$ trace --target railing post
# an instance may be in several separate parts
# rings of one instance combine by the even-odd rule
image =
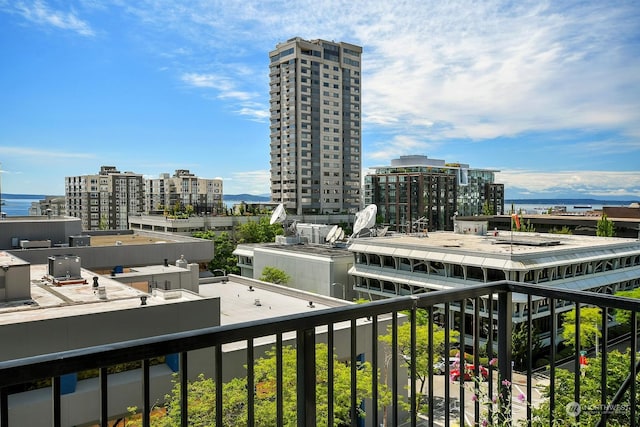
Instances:
[[[503,397],[500,401],[500,413],[501,423],[511,419],[512,410],[511,405],[511,393],[512,371],[511,361],[512,351],[512,292],[503,292],[498,295],[498,354],[499,376],[500,383],[498,386],[500,393]]]
[[[315,329],[298,330],[297,333],[297,403],[297,424],[299,427],[316,426],[316,374],[315,345]]]

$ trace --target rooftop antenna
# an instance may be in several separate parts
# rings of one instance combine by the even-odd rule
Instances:
[[[325,239],[326,243],[327,242],[333,243],[336,239],[336,233],[338,233],[338,229],[339,229],[338,225],[334,225],[329,231],[326,236]]]

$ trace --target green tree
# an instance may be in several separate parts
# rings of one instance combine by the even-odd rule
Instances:
[[[109,228],[109,224],[108,219],[106,214],[102,214],[100,217],[99,226],[99,230],[108,230]]]
[[[532,426],[539,427],[552,425],[557,426],[572,426],[577,425],[592,426],[598,423],[602,411],[600,406],[601,400],[600,371],[603,354],[607,359],[607,394],[609,401],[616,393],[629,374],[630,351],[628,348],[625,354],[615,350],[603,353],[599,356],[590,359],[585,370],[585,375],[580,377],[580,416],[578,425],[575,417],[571,415],[571,411],[567,411],[567,405],[574,402],[574,391],[575,377],[573,373],[563,369],[555,369],[555,383],[553,391],[548,385],[543,390],[544,399],[541,404],[532,409]],[[629,391],[628,389],[621,402],[607,421],[607,426],[627,426],[631,424],[629,408]],[[554,424],[549,423],[549,398],[552,391],[555,393]],[[637,388],[637,394],[633,402],[640,402],[640,388]],[[636,380],[636,382],[640,381],[640,372]]]
[[[272,350],[266,352],[266,356],[255,361],[254,365],[255,391],[254,402],[255,424],[259,426],[276,426],[276,352]],[[198,380],[188,383],[189,426],[206,426],[215,425],[215,385],[213,380],[200,376]],[[233,427],[247,424],[247,378],[236,378],[223,384],[223,426]],[[350,398],[351,368],[347,364],[340,362],[334,354],[332,359],[334,372],[334,425],[338,426],[351,425]],[[283,425],[288,426],[295,426],[297,413],[296,374],[296,351],[293,347],[287,346],[282,348],[283,386]],[[326,425],[328,414],[328,347],[324,344],[316,344],[316,396],[317,426]],[[176,383],[171,394],[167,396],[166,416],[159,419],[154,419],[152,425],[156,427],[180,426],[180,384]],[[372,372],[370,364],[366,362],[358,365],[356,380],[357,400],[362,400],[371,396]],[[389,394],[386,388],[380,396],[385,396]]]
[[[494,207],[490,205],[488,200],[485,200],[483,204],[482,210],[482,214],[485,215],[494,215],[495,213],[493,208]]]
[[[603,237],[611,237],[615,236],[615,226],[613,221],[609,220],[607,215],[603,213],[600,219],[597,223],[596,232],[596,236]]]
[[[631,312],[626,310],[615,310],[615,317],[616,321],[622,325],[626,325],[631,326]],[[636,288],[631,290],[625,291],[620,291],[615,293],[616,296],[631,298],[640,299],[640,288]]]
[[[192,216],[194,212],[194,209],[193,205],[190,204],[185,207],[185,212],[188,217]]]
[[[290,276],[283,271],[273,267],[266,266],[263,270],[261,276],[259,280],[272,283],[279,284],[286,284],[291,280]]]
[[[270,224],[270,219],[266,216],[261,218],[257,221],[249,221],[236,227],[235,233],[236,239],[238,243],[267,243],[275,241],[275,236],[283,234],[283,228],[281,224]]]
[[[429,358],[429,349],[428,345],[429,333],[429,325],[419,321],[417,315],[416,328],[416,375],[420,384],[419,393],[423,393],[428,374],[429,365],[436,362],[435,359],[432,363]],[[398,353],[409,370],[413,362],[411,358],[411,323],[407,321],[398,326],[397,333],[397,337]],[[433,356],[438,358],[443,357],[445,332],[441,327],[434,325],[433,336]],[[387,334],[379,336],[379,341],[383,342],[390,348],[392,341],[392,331],[389,325]],[[459,335],[459,331],[450,331],[450,342],[457,342]]]
[[[238,261],[237,257],[233,253],[236,247],[236,245],[231,238],[228,233],[224,232],[217,234],[210,230],[203,232],[197,232],[193,233],[193,237],[214,240],[214,256],[208,265],[208,269],[212,272],[217,269],[225,270],[227,273],[238,274],[240,270],[237,265]]]
[[[512,359],[516,368],[521,369],[527,366],[528,360],[527,361],[528,349],[528,340],[527,323],[522,322],[515,325],[512,332]],[[537,330],[533,326],[531,331],[532,343],[531,353],[534,359],[536,355],[541,349],[541,341]]]
[[[595,345],[596,339],[596,334],[600,339],[601,335],[599,328],[602,323],[602,317],[601,310],[596,307],[580,307],[580,339],[581,347],[587,348]],[[575,348],[575,334],[576,310],[574,309],[563,315],[563,339]]]

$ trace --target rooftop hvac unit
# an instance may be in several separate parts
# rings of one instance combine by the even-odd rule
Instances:
[[[57,279],[77,279],[81,278],[81,266],[80,257],[71,255],[62,255],[60,256],[52,256],[48,258],[48,275]]]

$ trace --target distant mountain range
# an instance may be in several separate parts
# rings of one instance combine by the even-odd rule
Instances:
[[[240,194],[224,194],[223,197],[224,201],[234,201],[257,202],[266,202],[270,201],[270,195],[262,195]]]

